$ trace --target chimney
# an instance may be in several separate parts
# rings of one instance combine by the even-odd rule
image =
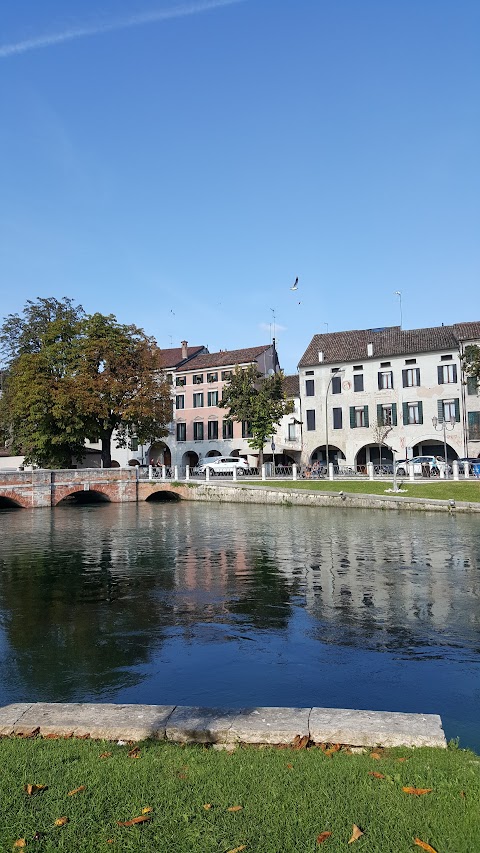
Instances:
[[[187,359],[188,355],[188,343],[187,341],[183,341],[181,342],[182,352],[182,359]]]
[[[368,357],[372,357],[373,355],[373,343],[367,343],[367,355]]]
[[[322,351],[318,351],[318,359],[319,363],[322,363],[324,360],[324,352]]]

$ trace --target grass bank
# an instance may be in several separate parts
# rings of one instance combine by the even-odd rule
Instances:
[[[473,502],[480,502],[480,481],[442,481],[426,483],[422,482],[414,483],[399,480],[397,484],[403,491],[399,493],[399,497],[412,497]],[[264,483],[249,483],[249,486],[265,486],[284,489],[299,489],[311,491],[335,492],[342,491],[346,493],[387,495],[392,493],[385,491],[392,487],[392,482],[387,482],[356,480],[338,480],[332,481],[325,480],[275,481],[270,480]]]
[[[233,754],[202,748],[160,743],[141,743],[136,757],[129,757],[130,746],[79,740],[3,739],[0,743],[1,772],[0,785],[0,850],[10,851],[24,838],[24,849],[42,851],[159,851],[171,853],[226,853],[233,850],[248,853],[300,853],[323,851],[367,850],[371,853],[404,853],[421,849],[415,842],[416,837],[439,853],[471,853],[479,848],[480,758],[471,752],[455,749],[388,750],[360,755],[340,751],[326,756],[319,747],[306,750],[238,748]],[[23,786],[33,784],[49,786],[30,797]],[[354,823],[365,833],[349,847]],[[407,793],[402,788],[432,789],[424,794]],[[119,826],[137,817],[146,818],[143,823]]]

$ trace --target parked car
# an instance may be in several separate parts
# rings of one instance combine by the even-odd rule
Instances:
[[[244,459],[233,457],[213,457],[203,461],[198,467],[197,469],[199,473],[205,473],[208,468],[210,475],[221,474],[232,474],[235,469],[238,475],[243,475],[250,470],[250,467]]]
[[[419,475],[423,475],[426,466],[428,466],[430,476],[438,476],[439,474],[438,462],[435,456],[419,456],[409,459],[400,460],[396,464],[396,474],[399,476],[406,476],[409,472],[409,464],[412,463],[414,467],[414,474]]]

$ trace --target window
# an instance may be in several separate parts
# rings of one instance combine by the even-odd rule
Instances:
[[[178,377],[176,377],[176,381],[175,382],[176,386],[185,386],[186,384],[186,377],[184,376]]]
[[[331,387],[332,389],[332,394],[340,394],[341,392],[341,377],[339,376],[333,376],[332,381]]]
[[[195,441],[203,441],[204,437],[204,426],[203,422],[195,421],[193,425],[193,435]]]
[[[470,441],[476,441],[480,440],[480,412],[468,412],[468,437]]]
[[[475,376],[468,376],[467,379],[467,394],[470,395],[476,395],[478,386],[477,380]]]
[[[455,404],[453,400],[443,401],[443,417],[445,421],[449,422],[455,419]]]
[[[402,377],[403,387],[416,387],[420,385],[420,368],[408,368],[402,370]]]
[[[391,366],[391,362],[389,361],[385,362],[381,362],[380,365],[381,368],[389,367]]]
[[[407,365],[411,365],[416,364],[416,358],[411,358],[409,359],[405,359],[405,364]]]
[[[363,370],[363,365],[357,365],[353,367],[353,370],[356,371]]]
[[[222,424],[222,433],[223,439],[229,439],[233,438],[233,421],[225,419]]]
[[[204,396],[202,392],[198,392],[200,393],[194,393],[193,396],[193,406],[194,408],[199,407],[203,407],[204,404],[203,401]]]
[[[437,405],[438,419],[441,424],[444,420],[448,422],[452,420],[459,422],[460,418],[460,413],[459,398],[446,400],[438,400]]]
[[[172,385],[173,383],[173,374],[169,373],[166,377],[166,380],[169,385]]]
[[[390,404],[377,404],[377,424],[380,426],[397,426],[397,405],[395,402]]]
[[[176,408],[177,410],[186,408],[185,407],[185,397],[182,393],[182,395],[176,395]]]
[[[438,366],[438,384],[448,384],[457,382],[457,364],[446,364],[444,365]]]
[[[306,390],[306,396],[314,396],[315,391],[314,390],[314,384],[315,386],[314,380],[306,380],[305,386]]]
[[[417,402],[403,403],[403,417],[404,425],[423,424],[423,403],[419,401]]]
[[[354,374],[353,378],[354,386],[354,391],[356,392],[360,392],[364,391],[364,378],[363,374]]]
[[[226,370],[228,371],[222,371],[221,374],[221,379],[224,380],[230,380],[232,377],[232,371],[230,370]]]
[[[333,428],[336,429],[342,429],[342,408],[336,408],[338,407],[334,408],[333,409]]]
[[[218,380],[218,372],[209,372],[211,373],[207,373],[207,382],[210,383],[217,382]]]
[[[250,422],[246,421],[242,421],[242,437],[244,438],[248,438],[252,437],[251,426]]]
[[[214,391],[208,392],[208,406],[217,406],[218,404],[218,391],[216,390]]]
[[[441,357],[441,361],[446,361],[454,359],[452,358],[454,357],[450,354],[446,355],[442,355]]]
[[[138,452],[139,441],[138,443],[138,438],[134,437],[133,436],[130,440],[130,450],[134,452]]]
[[[289,423],[288,426],[288,440],[291,441],[295,441],[296,439],[296,424],[294,423]]]
[[[312,370],[308,370],[310,371],[306,371],[306,375],[309,376],[314,376],[314,371]]]
[[[194,374],[193,377],[193,384],[203,384],[203,374]]]
[[[393,389],[393,375],[392,371],[384,371],[378,373],[378,389],[380,390],[389,389]]]
[[[355,427],[359,428],[360,427],[368,427],[368,406],[363,407],[354,407],[355,421]]]
[[[315,430],[315,410],[306,410],[307,430],[311,431]]]
[[[214,420],[216,421],[208,421],[208,439],[210,440],[214,440],[218,439],[218,421]]]
[[[186,423],[177,423],[176,426],[176,435],[177,441],[181,442],[185,442],[186,440]]]

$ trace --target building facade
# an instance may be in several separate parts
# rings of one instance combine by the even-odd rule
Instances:
[[[463,372],[462,358],[466,345],[480,343],[480,321],[454,325],[404,331],[399,327],[348,331],[315,335],[299,363],[300,393],[303,421],[302,461],[306,464],[316,460],[345,462],[350,466],[363,466],[367,463],[392,462],[395,449],[397,460],[420,455],[443,455],[444,445],[443,429],[444,425],[448,459],[480,456],[480,399],[476,382],[468,381]]]

